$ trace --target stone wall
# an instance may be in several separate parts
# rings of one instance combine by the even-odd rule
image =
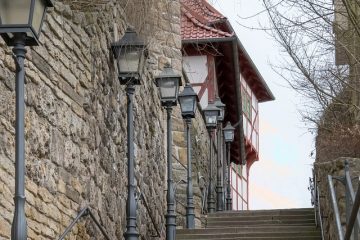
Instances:
[[[112,54],[109,50],[110,44],[122,36],[128,23],[132,23],[128,12],[122,8],[123,2],[114,0],[102,5],[97,4],[88,8],[82,8],[69,1],[55,1],[55,9],[49,13],[43,27],[40,46],[28,49],[26,63],[26,114],[25,118],[26,158],[26,213],[28,224],[28,237],[35,240],[57,239],[83,206],[89,205],[96,217],[106,229],[112,239],[121,239],[125,229],[125,204],[127,191],[126,126],[126,102],[125,87],[119,84]],[[158,226],[163,226],[166,207],[166,112],[160,107],[159,94],[152,78],[159,73],[165,63],[171,63],[175,70],[181,72],[180,6],[178,1],[156,0],[147,10],[150,17],[140,28],[139,22],[133,23],[147,41],[149,49],[145,75],[141,86],[136,86],[134,113],[136,173],[137,187],[143,192],[147,199]],[[15,141],[15,102],[14,77],[15,65],[9,48],[0,39],[0,239],[9,239],[13,212]],[[207,144],[208,139],[201,116],[199,113],[193,127],[194,183],[198,171],[202,175],[206,176]],[[99,230],[88,220],[82,220],[73,230],[70,239],[101,239]],[[150,239],[154,231],[147,212],[140,200],[138,214],[138,228],[142,239]],[[177,109],[174,113],[174,131],[181,131],[182,122]],[[175,148],[174,157],[181,162],[185,153],[183,148]],[[196,202],[196,211],[199,218],[199,203]],[[196,190],[197,202],[200,194]]]
[[[345,163],[346,159],[349,163],[350,171],[350,177],[355,177],[360,176],[360,159],[356,158],[338,158],[333,161],[323,162],[319,163],[315,163],[314,168],[318,183],[319,188],[320,200],[323,224],[325,239],[338,239],[338,234],[335,223],[335,219],[331,198],[327,176],[330,175],[334,176],[343,177],[344,175]],[[341,221],[345,232],[346,218],[345,188],[343,184],[336,180],[334,180],[335,187],[339,209],[341,217]],[[357,189],[357,183],[356,178],[353,182],[354,191],[358,190]]]

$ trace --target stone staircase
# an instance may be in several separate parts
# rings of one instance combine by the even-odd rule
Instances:
[[[207,224],[205,229],[195,229],[191,230],[187,229],[181,229],[177,230],[176,240],[189,240],[193,239],[200,240],[210,239],[233,240],[241,240],[245,239],[254,240],[268,239],[275,240],[295,239],[300,240],[321,240],[321,234],[320,229],[315,227],[314,208],[303,208],[299,209],[287,209],[265,210],[242,211],[220,212],[208,215],[207,220]]]

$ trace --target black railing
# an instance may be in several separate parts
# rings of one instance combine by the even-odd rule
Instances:
[[[207,203],[207,196],[208,186],[206,182],[206,180],[204,176],[199,176],[198,174],[198,182],[200,183],[201,178],[203,181],[203,183],[201,187],[200,185],[200,189],[204,189],[200,192],[202,192],[201,199],[201,214],[203,214],[203,215],[207,213],[206,209]],[[199,173],[200,175],[200,172]]]
[[[99,229],[103,235],[107,240],[110,240],[110,238],[103,227],[102,227],[98,221],[92,213],[89,207],[87,206],[80,211],[76,217],[71,223],[65,230],[63,234],[60,236],[58,240],[62,240],[70,233],[72,229],[79,220],[84,217],[88,216],[92,219]]]
[[[159,238],[161,237],[161,233],[163,229],[163,226],[160,231],[158,228],[155,220],[155,218],[153,216],[152,211],[150,209],[146,199],[143,193],[141,191],[139,198],[139,199],[143,201],[143,205],[144,205],[147,212],[151,220],[153,226],[156,232],[156,235],[151,236],[153,237],[157,237]]]
[[[309,189],[311,193],[311,202],[314,207],[315,221],[317,229],[319,227],[321,231],[322,240],[323,238],[324,240],[323,222],[323,218],[321,208],[320,193],[318,183],[315,173],[313,169],[313,178],[310,178],[309,181]]]
[[[354,240],[358,240],[358,231],[360,228],[360,217],[359,213],[360,201],[360,182],[358,182],[358,187],[355,195],[352,183],[352,179],[350,176],[349,165],[347,161],[345,163],[345,172],[344,176],[339,176],[333,177],[335,176],[328,175],[328,180],[329,188],[331,196],[331,200],[335,217],[335,221],[338,234],[339,240],[348,240],[351,238]],[[340,213],[337,201],[337,197],[336,194],[333,180],[337,180],[342,183],[345,187],[346,212],[346,222],[345,235],[342,227]]]
[[[176,196],[177,189],[180,184],[187,184],[187,181],[183,179],[180,180],[174,184],[174,195]],[[182,205],[186,210],[187,204],[185,204],[178,199],[180,198],[176,198],[175,201],[175,209],[177,209],[177,204],[178,204]]]

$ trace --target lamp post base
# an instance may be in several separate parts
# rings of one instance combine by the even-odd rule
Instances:
[[[227,198],[226,201],[226,209],[227,211],[231,211],[232,209],[232,198]]]
[[[175,240],[176,238],[176,214],[174,213],[169,213],[165,215],[166,219],[166,240]]]
[[[25,202],[25,196],[18,196],[14,198],[15,202],[15,212],[13,222],[12,224],[11,237],[12,240],[26,240],[27,238],[27,225],[24,208]]]
[[[222,186],[219,186],[219,184],[216,188],[217,200],[216,204],[217,206],[216,211],[223,211],[223,190]]]
[[[212,192],[213,190],[213,186],[212,188],[211,183],[208,190],[209,194],[208,195],[208,212],[210,213],[214,213],[215,211],[215,201],[214,196]]]
[[[124,238],[127,240],[138,240],[139,234],[136,230],[132,231],[128,231],[124,234]]]

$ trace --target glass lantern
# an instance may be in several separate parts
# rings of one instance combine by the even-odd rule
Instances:
[[[234,133],[235,129],[231,124],[230,122],[227,122],[227,124],[223,130],[225,142],[228,143],[233,142],[234,138]]]
[[[216,107],[214,103],[209,103],[207,107],[203,110],[204,112],[206,124],[207,129],[208,128],[216,128],[217,124],[218,117],[220,113],[220,109]]]
[[[48,0],[0,0],[0,33],[3,38],[8,46],[14,46],[14,35],[17,34],[21,34],[21,33],[26,35],[25,46],[32,46],[39,45],[38,41],[44,19],[45,14],[48,7],[53,7],[52,1]]]
[[[124,85],[131,83],[135,85],[140,85],[140,79],[144,65],[145,57],[145,52],[146,46],[143,41],[139,38],[137,34],[132,28],[128,28],[125,33],[122,39],[114,43],[113,43],[111,47],[115,58],[117,62],[118,71],[118,75],[120,84]]]
[[[156,84],[159,87],[162,105],[165,106],[169,105],[171,106],[175,106],[177,102],[179,87],[180,85],[181,87],[181,77],[180,75],[175,73],[171,67],[170,65],[166,65],[160,75],[155,78]]]
[[[196,105],[198,101],[198,97],[196,93],[194,91],[190,84],[186,84],[183,91],[180,93],[178,97],[181,109],[182,116],[184,119],[189,118],[194,118],[195,116],[196,109]]]
[[[225,109],[226,105],[223,103],[219,97],[218,96],[215,100],[215,103],[214,103],[216,107],[218,107],[220,110],[220,115],[218,117],[218,121],[221,122],[224,120]]]

